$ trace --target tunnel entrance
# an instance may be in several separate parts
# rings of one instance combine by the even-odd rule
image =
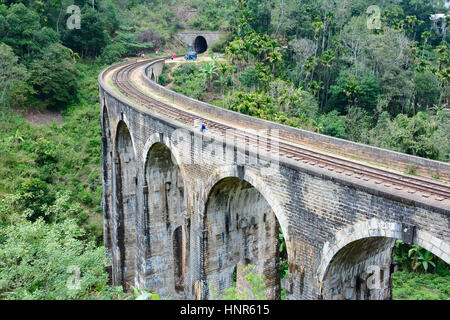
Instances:
[[[206,39],[202,36],[198,36],[195,40],[194,44],[194,48],[197,53],[199,54],[203,53],[208,49],[208,45]]]

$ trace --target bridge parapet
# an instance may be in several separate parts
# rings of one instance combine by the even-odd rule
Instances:
[[[222,119],[233,122],[238,126],[255,130],[279,130],[280,134],[285,140],[295,142],[303,145],[316,147],[325,151],[368,162],[377,165],[404,172],[412,171],[416,174],[429,177],[436,176],[445,180],[450,180],[450,164],[410,155],[346,140],[328,136],[272,122],[225,109],[191,98],[168,89],[150,80],[148,76],[149,70],[156,64],[160,64],[163,59],[152,62],[144,68],[144,78],[149,86],[154,90],[176,102],[207,114],[218,119]]]

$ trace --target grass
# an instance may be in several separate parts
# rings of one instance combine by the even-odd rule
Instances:
[[[393,300],[450,300],[450,275],[443,276],[436,274],[426,274],[414,273],[406,271],[399,271],[394,273],[392,278],[393,284],[393,292],[392,294]]]

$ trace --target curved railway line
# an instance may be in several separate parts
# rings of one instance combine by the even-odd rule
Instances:
[[[329,170],[348,175],[353,176],[358,179],[371,180],[378,184],[382,184],[386,187],[390,187],[399,190],[404,190],[410,193],[421,192],[423,197],[428,198],[432,196],[439,201],[450,199],[450,185],[443,182],[434,181],[414,176],[409,176],[397,173],[324,153],[312,151],[289,143],[280,132],[279,143],[278,149],[281,155],[293,159],[321,167],[325,167]],[[189,125],[193,125],[200,117],[194,114],[159,101],[147,95],[135,86],[131,79],[131,73],[142,66],[150,63],[155,60],[145,60],[147,61],[126,63],[118,67],[114,72],[112,76],[112,81],[120,93],[157,112],[175,119]],[[251,143],[258,143],[257,136],[248,132],[237,128],[222,124],[213,120],[208,120],[208,126],[212,131],[222,135],[229,129],[234,129],[235,138],[243,139]]]

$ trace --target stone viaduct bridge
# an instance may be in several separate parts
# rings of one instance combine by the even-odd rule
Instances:
[[[248,264],[254,265],[259,273],[264,275],[268,299],[280,299],[280,280],[279,227],[286,240],[289,275],[282,280],[287,299],[391,299],[391,277],[394,267],[392,255],[396,239],[425,248],[450,263],[450,215],[450,165],[317,134],[243,115],[188,98],[162,87],[155,82],[162,69],[165,59],[120,63],[103,71],[99,76],[102,126],[104,238],[112,263],[113,284],[149,289],[163,296],[170,296],[175,299],[210,299],[233,286],[233,270],[237,269],[237,290],[245,290],[243,268]],[[209,120],[207,133],[200,132],[199,125],[203,119]],[[408,169],[414,168],[416,175],[403,174]]]

